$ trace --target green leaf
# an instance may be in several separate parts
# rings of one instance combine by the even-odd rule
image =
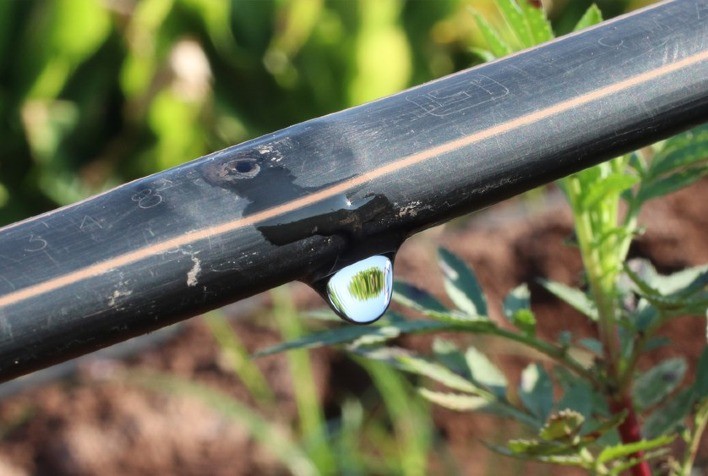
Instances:
[[[583,428],[583,438],[590,441],[603,439],[607,439],[607,436],[615,436],[615,432],[609,433],[613,430],[620,426],[627,416],[627,410],[622,410],[621,412],[612,414],[609,418],[592,420]],[[616,437],[612,440],[619,441]]]
[[[466,351],[465,357],[472,379],[475,383],[487,388],[498,397],[503,398],[506,394],[507,381],[506,378],[499,368],[494,365],[485,355],[473,347],[469,346]]]
[[[593,399],[594,395],[594,391],[589,383],[579,378],[575,378],[571,381],[565,382],[563,384],[564,393],[560,400],[556,406],[557,409],[566,410],[572,410],[586,417],[590,417],[594,404]]]
[[[668,401],[665,405],[655,410],[644,422],[643,431],[644,436],[648,438],[653,438],[672,431],[678,426],[682,424],[684,419],[689,413],[695,398],[695,394],[692,387],[681,392]]]
[[[461,310],[471,316],[488,316],[486,299],[478,282],[473,272],[462,260],[451,252],[441,247],[438,251],[438,262],[444,276],[444,283],[446,292],[456,306]]]
[[[535,335],[536,321],[534,314],[530,309],[530,294],[526,284],[522,284],[511,291],[504,300],[503,306],[504,314],[511,323],[528,335]]]
[[[603,348],[602,344],[599,340],[592,338],[583,338],[578,341],[578,343],[595,354],[601,356],[603,353]]]
[[[465,357],[458,347],[453,342],[437,337],[433,341],[432,349],[436,360],[457,374],[469,379],[471,379],[471,375]]]
[[[695,382],[693,386],[697,399],[701,399],[708,396],[708,346],[705,346],[700,356],[697,367],[695,378]]]
[[[521,376],[521,381],[519,391],[519,396],[524,405],[528,408],[530,412],[538,417],[542,420],[547,420],[553,405],[553,385],[549,375],[541,365],[537,364],[531,364],[524,369]]]
[[[636,330],[644,332],[655,324],[661,316],[658,310],[649,301],[644,298],[640,298],[635,311],[630,314]]]
[[[664,196],[693,184],[708,174],[708,168],[694,168],[692,169],[684,170],[669,175],[661,179],[652,181],[645,181],[637,194],[637,199],[641,202],[645,202],[660,197]]]
[[[555,37],[550,23],[547,18],[545,10],[543,6],[539,7],[535,6],[528,0],[519,0],[519,4],[525,16],[534,44],[540,44],[551,40]]]
[[[548,291],[594,321],[597,321],[597,310],[593,300],[588,297],[585,293],[578,289],[570,287],[558,282],[541,279],[540,284]]]
[[[683,379],[687,368],[685,360],[681,358],[671,358],[663,361],[639,376],[635,381],[633,388],[633,394],[636,405],[641,409],[647,408],[660,402],[676,389]]]
[[[578,454],[579,448],[574,447],[551,442],[546,442],[535,440],[510,440],[510,448],[487,444],[486,446],[498,453],[507,456],[526,458],[532,458],[539,461],[549,463],[566,466],[576,466],[590,469],[588,464],[585,460],[582,455]],[[561,454],[553,454],[555,452]]]
[[[659,275],[649,263],[635,260],[625,267],[625,272],[634,284],[638,293],[642,294],[647,301],[654,307],[662,311],[665,317],[680,315],[702,314],[708,305],[708,266],[701,266],[684,270],[668,276]],[[651,312],[648,308],[643,312]]]
[[[482,397],[465,394],[461,394],[438,392],[422,388],[418,391],[424,398],[436,404],[449,409],[457,411],[469,411],[478,410],[488,405],[489,402]]]
[[[586,190],[581,199],[581,206],[583,210],[590,210],[594,208],[603,200],[613,200],[623,192],[638,183],[640,179],[637,177],[620,173],[607,176],[600,180],[593,182],[587,186]]]
[[[476,24],[488,46],[489,50],[497,59],[511,54],[513,50],[501,37],[491,24],[490,25],[484,17],[479,13],[473,10],[472,14],[475,20]]]
[[[585,419],[583,415],[575,411],[566,409],[550,416],[546,423],[539,433],[539,435],[543,440],[550,441],[552,440],[557,441],[561,440],[570,442],[578,433]]]
[[[443,313],[448,312],[448,309],[435,298],[427,292],[413,285],[404,282],[396,281],[393,286],[393,298],[398,302],[408,307],[421,311],[433,311]]]
[[[378,338],[385,340],[397,337],[402,334],[425,332],[436,330],[449,330],[455,327],[443,323],[424,320],[406,321],[384,326],[368,326],[364,327],[354,326],[344,326],[315,333],[291,341],[285,342],[260,350],[254,354],[254,357],[261,357],[299,348],[314,348],[351,342],[364,338]]]
[[[600,463],[605,463],[613,460],[630,456],[638,452],[647,451],[669,444],[674,440],[674,435],[661,436],[650,440],[643,440],[636,442],[611,446],[604,448],[597,458]]]
[[[708,265],[704,265],[685,269],[667,276],[655,274],[649,284],[661,294],[667,296],[672,294],[674,295],[687,296],[704,289],[708,286]]]
[[[603,21],[602,14],[600,10],[596,4],[592,4],[585,12],[576,25],[572,31],[578,31],[589,27],[597,24]]]
[[[656,177],[678,169],[696,165],[708,165],[708,125],[702,125],[691,130],[673,137],[664,142],[663,147],[656,154],[651,162],[648,172],[648,177]]]
[[[475,394],[480,390],[467,380],[450,371],[441,365],[433,363],[412,355],[405,355],[397,358],[397,360],[403,370],[430,378],[452,389]]]
[[[517,439],[508,441],[508,449],[515,455],[533,456],[564,455],[571,455],[577,453],[578,449],[575,445],[556,442],[557,441],[545,441],[533,439]]]
[[[356,349],[355,353],[369,359],[386,362],[404,371],[427,377],[444,385],[454,390],[479,395],[481,390],[471,382],[439,364],[424,359],[412,353],[399,348],[389,347],[384,348],[370,349]]]
[[[505,20],[515,35],[519,40],[523,47],[530,47],[535,45],[534,37],[530,29],[530,27],[522,10],[516,2],[516,0],[497,0],[496,4]]]

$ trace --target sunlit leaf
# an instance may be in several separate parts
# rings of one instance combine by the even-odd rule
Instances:
[[[448,312],[448,309],[434,297],[426,291],[407,283],[399,281],[395,281],[393,287],[393,299],[405,306],[422,311],[430,310],[443,313]]]
[[[558,282],[541,279],[540,284],[548,291],[574,308],[594,321],[597,321],[597,310],[594,301],[588,297],[585,293],[578,289],[570,287]]]
[[[531,364],[524,369],[521,376],[521,380],[519,388],[519,396],[526,407],[535,415],[544,420],[548,419],[553,403],[553,385],[549,375],[540,364]]]
[[[467,411],[478,410],[488,405],[488,401],[481,397],[465,394],[448,393],[433,391],[422,387],[419,392],[424,398],[436,404],[449,409],[457,411]]]
[[[547,18],[545,10],[542,5],[537,7],[528,0],[518,0],[520,6],[527,22],[534,44],[540,44],[551,40],[555,37],[550,23]]]
[[[487,306],[486,299],[480,286],[474,274],[468,266],[458,257],[451,252],[441,247],[438,252],[439,265],[443,273],[445,289],[449,297],[458,308],[471,316],[487,316]]]
[[[585,419],[581,413],[567,409],[551,415],[546,423],[539,433],[539,436],[544,440],[550,441],[553,440],[568,440],[577,435]]]
[[[585,12],[576,25],[572,31],[578,31],[600,23],[603,20],[601,11],[596,4],[592,4]]]
[[[492,27],[483,16],[477,12],[473,10],[472,13],[478,28],[487,44],[487,46],[494,57],[499,58],[506,56],[512,53],[512,49],[502,38],[493,26]]]
[[[535,45],[534,36],[522,10],[515,0],[497,0],[496,4],[505,20],[514,34],[519,40],[523,47],[530,47]]]
[[[589,185],[586,190],[581,200],[581,208],[588,210],[593,209],[602,200],[611,199],[618,196],[624,191],[630,188],[639,182],[639,178],[637,177],[621,174],[613,174]]]
[[[465,356],[455,344],[448,340],[436,337],[433,343],[432,349],[436,360],[455,373],[471,380],[471,375]]]
[[[504,397],[506,392],[507,380],[501,370],[497,367],[482,353],[470,345],[465,352],[465,358],[473,381],[487,388],[499,397]]]
[[[436,321],[406,321],[384,326],[343,326],[311,334],[295,340],[278,344],[261,350],[255,353],[254,357],[260,357],[300,348],[315,348],[324,346],[348,343],[364,338],[383,339],[390,339],[406,333],[427,332],[434,330],[443,330],[451,328],[447,325]]]

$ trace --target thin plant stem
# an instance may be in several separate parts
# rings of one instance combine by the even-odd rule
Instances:
[[[699,403],[699,407],[694,420],[694,426],[689,439],[687,448],[685,452],[680,474],[683,476],[690,476],[694,461],[698,453],[702,435],[705,430],[708,423],[708,396]]]

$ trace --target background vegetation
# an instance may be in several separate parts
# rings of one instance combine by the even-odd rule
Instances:
[[[0,2],[0,226],[75,201],[125,181],[171,167],[204,154],[286,126],[383,96],[481,62],[475,48],[485,43],[476,27],[470,5],[498,24],[502,22],[492,0],[379,1],[375,0],[232,0],[75,0],[33,1],[4,0]],[[569,32],[591,2],[584,0],[544,2],[558,32]],[[646,4],[646,0],[607,0],[598,2],[606,17]]]

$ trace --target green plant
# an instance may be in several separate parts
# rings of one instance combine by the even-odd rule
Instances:
[[[130,370],[123,375],[127,381],[157,391],[191,397],[201,401],[247,431],[256,443],[262,446],[292,474],[301,475],[332,474],[356,475],[371,474],[395,474],[414,476],[426,474],[426,463],[433,444],[431,422],[426,402],[407,398],[414,390],[404,376],[383,364],[365,359],[359,362],[372,381],[372,387],[363,395],[348,395],[334,404],[338,409],[335,416],[326,417],[324,403],[319,399],[309,352],[301,348],[287,355],[288,368],[298,415],[292,422],[278,407],[276,396],[269,380],[250,357],[237,334],[222,314],[215,312],[205,316],[205,321],[214,336],[226,368],[243,384],[253,398],[253,403],[248,405],[211,386],[166,374]],[[273,314],[282,339],[298,339],[304,334],[303,327],[287,287],[273,290]]]
[[[597,339],[576,339],[569,330],[553,342],[536,334],[536,318],[531,308],[528,288],[523,284],[510,292],[502,305],[510,326],[489,319],[486,297],[472,271],[451,251],[440,249],[439,260],[446,291],[455,308],[449,309],[425,291],[403,283],[395,284],[394,300],[423,318],[414,319],[391,312],[373,327],[337,327],[286,342],[261,352],[266,354],[305,347],[341,344],[353,355],[386,364],[437,383],[436,387],[422,385],[418,393],[435,404],[456,410],[492,413],[519,422],[528,428],[528,436],[490,447],[508,456],[583,468],[594,474],[618,474],[629,469],[634,475],[650,475],[649,459],[666,455],[671,473],[689,475],[708,415],[708,347],[703,353],[694,376],[685,383],[686,361],[679,358],[669,359],[642,373],[636,365],[641,356],[667,343],[658,332],[663,324],[680,315],[706,316],[708,304],[708,265],[662,276],[647,261],[626,261],[630,244],[640,231],[637,217],[644,203],[688,185],[708,174],[708,126],[702,126],[656,145],[572,175],[560,182],[573,214],[578,248],[584,264],[586,286],[580,290],[556,282],[542,281],[546,289],[584,314],[597,330]],[[431,355],[425,356],[388,344],[391,339],[407,334],[443,331],[494,336],[534,350],[546,357],[543,362],[531,362],[523,372],[519,384],[514,386],[483,352],[472,346],[462,350],[447,340],[436,339]],[[498,30],[479,13],[471,12],[489,47],[473,49],[480,56],[489,60],[552,38],[553,33],[543,11],[524,1],[500,0],[498,4],[508,29]],[[598,9],[592,6],[575,27],[583,28],[602,20]],[[679,438],[687,448],[682,456],[670,455],[668,445]],[[577,356],[589,353],[595,358],[583,360]]]

